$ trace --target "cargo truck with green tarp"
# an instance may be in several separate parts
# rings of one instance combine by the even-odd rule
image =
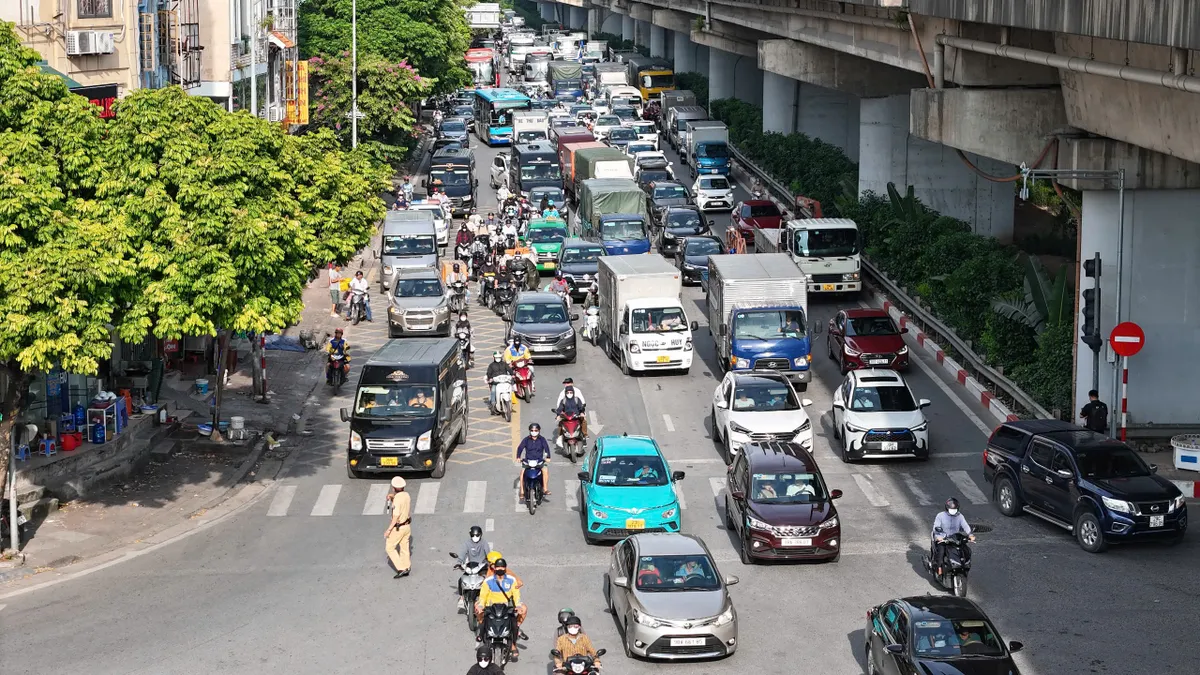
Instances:
[[[572,215],[572,231],[585,240],[602,243],[608,255],[646,254],[650,252],[649,219],[645,194],[634,180],[623,178],[595,178],[582,181],[579,189],[579,206]]]
[[[559,60],[549,62],[548,71],[548,79],[553,96],[570,95],[577,99],[583,97],[582,80],[582,66],[579,62]]]
[[[573,166],[573,183],[572,193],[578,197],[580,188],[583,181],[595,178],[615,178],[633,180],[633,159],[616,148],[606,147],[594,147],[577,150],[574,155]]]

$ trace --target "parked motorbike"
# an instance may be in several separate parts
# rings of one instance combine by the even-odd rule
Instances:
[[[513,377],[506,374],[504,375],[499,375],[493,378],[493,385],[496,391],[496,407],[491,410],[492,414],[499,414],[505,417],[506,422],[511,422],[513,411]]]
[[[520,359],[513,362],[512,366],[514,385],[514,390],[518,398],[520,398],[528,402],[532,400],[534,394],[533,389],[533,376],[528,359]]]
[[[10,537],[10,501],[6,497],[0,500],[0,542]],[[22,543],[26,538],[26,530],[28,522],[26,518],[22,513],[18,511],[17,518],[17,531],[18,541],[9,543],[12,549],[19,549]]]
[[[541,459],[526,459],[523,464],[522,480],[524,481],[524,490],[526,506],[530,515],[534,515],[537,509],[542,503],[544,499],[542,480],[543,470],[545,462]]]
[[[353,325],[358,325],[359,321],[366,318],[365,310],[367,297],[365,292],[360,290],[353,290],[351,295],[347,317],[351,320]]]
[[[449,302],[451,312],[457,314],[463,312],[467,306],[467,302],[466,298],[467,290],[466,284],[462,281],[455,280],[451,285],[451,296]]]
[[[330,382],[332,387],[336,392],[344,383],[349,369],[349,365],[345,358],[345,354],[329,353],[327,361],[327,365],[330,369]]]
[[[927,553],[923,560],[926,569],[942,587],[959,597],[966,597],[967,591],[967,582],[971,564],[971,552],[968,535],[958,532],[944,539],[946,561],[941,566],[940,576],[937,569],[939,562],[931,559]],[[941,533],[942,529],[938,528],[937,533]]]
[[[467,623],[469,629],[474,632],[478,630],[478,624],[474,609],[475,603],[479,595],[483,580],[483,565],[474,562],[464,563],[460,561],[454,565],[454,569],[461,569],[463,573],[458,583],[459,593],[466,607]],[[450,551],[449,556],[458,560],[458,554]]]
[[[514,655],[514,646],[516,642],[516,614],[515,607],[511,604],[492,604],[485,608],[483,615],[482,635],[484,644],[492,650],[492,663],[497,664],[503,669]]]
[[[564,449],[564,455],[570,459],[574,464],[578,457],[582,457],[584,453],[585,439],[582,434],[583,412],[577,414],[567,413],[559,416],[558,423],[558,432],[555,444]]]
[[[599,324],[599,309],[595,306],[590,306],[585,313],[585,320],[583,332],[583,337],[594,345],[598,344]]]
[[[593,659],[584,655],[576,655],[566,658],[563,662],[563,666],[554,670],[555,673],[565,673],[569,675],[594,675],[600,672]],[[551,659],[562,659],[562,654],[556,649],[550,651]],[[597,657],[600,657],[607,653],[605,649],[601,648],[596,650]]]

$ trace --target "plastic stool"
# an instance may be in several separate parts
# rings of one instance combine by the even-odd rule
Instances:
[[[29,460],[31,455],[30,450],[28,444],[22,444],[17,447],[16,453],[16,457],[18,460],[27,461]]]
[[[46,456],[54,455],[58,453],[56,440],[51,438],[41,439],[39,443],[39,449],[40,453]]]

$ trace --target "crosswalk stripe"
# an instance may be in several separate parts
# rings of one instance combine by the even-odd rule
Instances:
[[[579,511],[579,504],[581,489],[580,481],[576,479],[574,480],[565,480],[565,502],[570,510]]]
[[[709,479],[710,485],[714,498],[720,496],[721,492],[725,489],[726,483],[726,477],[710,477]]]
[[[468,481],[463,508],[464,513],[481,513],[484,511],[487,483],[486,481]]]
[[[868,501],[872,506],[881,507],[889,506],[889,503],[871,481],[870,477],[864,474],[854,473],[852,477],[866,497]]]
[[[670,415],[664,413],[663,417],[666,428],[668,432],[674,432],[675,428],[671,419]]]
[[[681,510],[687,510],[687,505],[685,495],[681,485],[677,483],[674,488],[676,497],[679,504]]]
[[[386,496],[390,487],[388,483],[375,483],[370,486],[369,492],[362,510],[362,515],[382,515],[386,509]]]
[[[274,517],[286,516],[288,510],[297,490],[297,486],[293,485],[279,487],[269,507],[267,515]]]
[[[436,482],[430,482],[421,484],[418,492],[416,504],[414,511],[415,514],[433,514],[435,510],[440,484]]]
[[[984,504],[988,503],[988,499],[984,493],[980,490],[967,471],[960,470],[958,471],[949,471],[945,473],[955,485],[972,504]]]
[[[495,522],[493,518],[489,518],[485,520],[485,532],[493,532],[495,528]]]
[[[310,513],[311,516],[330,516],[332,515],[342,488],[340,484],[322,486],[317,499]]]
[[[933,504],[931,497],[924,489],[920,480],[907,471],[900,474],[907,488],[916,498],[919,505],[926,506]]]

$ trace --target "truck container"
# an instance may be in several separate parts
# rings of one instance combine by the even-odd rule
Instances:
[[[563,180],[564,189],[574,196],[574,184],[576,153],[581,150],[596,148],[608,148],[602,143],[593,140],[574,143],[559,144],[559,157]]]
[[[694,352],[691,332],[698,329],[696,321],[689,323],[681,302],[682,285],[680,272],[660,255],[646,256],[604,256],[599,259],[598,272],[599,331],[601,343],[627,376],[635,371],[670,370],[686,373],[690,368]]]
[[[662,92],[660,99],[661,102],[660,113],[656,123],[660,132],[666,131],[665,126],[668,111],[672,108],[683,106],[695,106],[697,102],[694,92],[687,90],[670,90]]]
[[[607,53],[608,46],[606,41],[598,40],[586,40],[584,48],[583,63],[598,63],[604,60]]]
[[[684,124],[679,136],[679,145],[678,150],[684,163],[690,166],[689,158],[692,144],[691,135],[694,130],[718,128],[727,130],[725,123],[718,120],[704,119],[697,119],[695,120],[687,120]]]
[[[658,99],[663,91],[675,89],[674,74],[671,63],[661,58],[637,55],[624,61],[627,68],[627,80],[630,85],[638,88],[643,100]]]
[[[627,69],[624,65],[617,63],[604,62],[595,64],[594,69],[597,88],[613,85],[624,85],[627,83],[626,78]]]
[[[595,178],[582,182],[579,195],[579,207],[572,214],[572,229],[575,234],[587,240],[602,243],[608,255],[644,254],[650,252],[649,226],[650,220],[647,210],[645,194],[635,181],[627,179],[613,179]]]
[[[684,148],[681,144],[681,140],[686,130],[686,124],[691,121],[709,120],[708,112],[703,106],[688,105],[684,106],[676,106],[668,111],[664,111],[664,116],[666,120],[664,124],[664,130],[668,143],[675,149],[682,152]]]
[[[582,181],[593,178],[618,178],[633,179],[633,160],[618,149],[605,146],[600,148],[589,148],[578,150],[574,159],[573,174],[574,188],[573,193],[577,194]]]
[[[499,3],[478,3],[464,9],[468,25],[473,30],[498,30],[501,25],[502,11]]]
[[[856,294],[861,291],[861,260],[858,228],[853,220],[841,218],[793,219],[780,229],[754,228],[754,247],[758,253],[786,253],[808,278],[808,292],[827,294]]]
[[[688,122],[685,132],[687,136],[687,162],[692,169],[692,175],[716,174],[728,176],[730,171],[729,132],[724,122],[702,122]]]

